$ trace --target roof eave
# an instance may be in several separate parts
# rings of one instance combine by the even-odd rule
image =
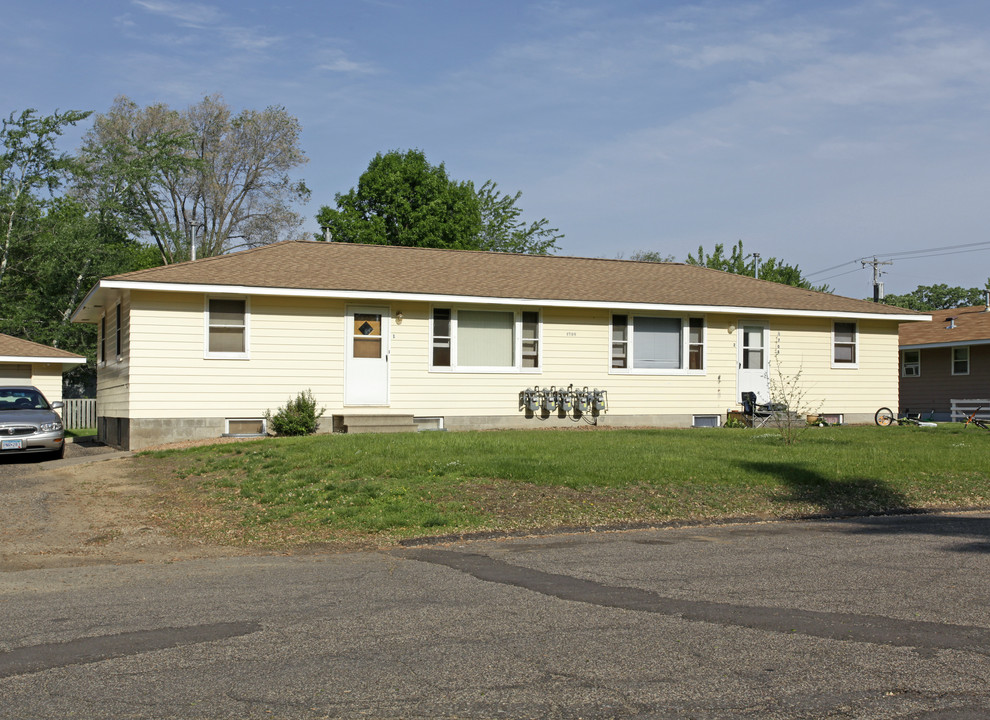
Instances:
[[[713,312],[745,315],[817,317],[882,320],[896,322],[910,322],[931,321],[931,315],[881,313],[715,305],[694,305],[667,303],[631,303],[625,302],[456,295],[433,293],[418,293],[324,289],[180,283],[146,282],[109,278],[100,281],[82,302],[72,318],[74,322],[96,322],[96,315],[88,317],[83,313],[91,299],[99,299],[99,290],[141,290],[214,294],[333,298],[360,300],[391,300],[411,302],[453,302],[479,304],[565,307],[570,308],[643,310],[690,312]]]
[[[905,350],[946,348],[982,345],[990,345],[990,338],[984,339],[964,340],[947,342],[939,341],[923,343],[900,344],[898,349]]]
[[[86,363],[87,359],[83,357],[78,357],[74,358],[70,357],[32,356],[13,356],[5,355],[0,357],[0,361],[7,363],[37,363],[52,364],[73,365]]]
[[[77,307],[69,320],[74,323],[95,323],[98,317],[99,313],[94,310],[97,308],[102,308],[102,305],[95,305],[96,301],[103,302],[103,292],[106,286],[108,280],[104,279],[97,282],[90,290]]]

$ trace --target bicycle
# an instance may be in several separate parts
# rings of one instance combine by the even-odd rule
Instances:
[[[984,408],[982,406],[977,408],[975,412],[968,417],[964,425],[964,429],[971,424],[988,431],[990,431],[990,427],[986,421],[976,417],[979,412]]]
[[[895,415],[889,408],[883,407],[875,413],[875,421],[876,425],[883,427],[889,426],[893,424],[904,425],[908,425],[920,427],[937,427],[937,423],[920,419],[920,417],[912,417],[906,414]]]

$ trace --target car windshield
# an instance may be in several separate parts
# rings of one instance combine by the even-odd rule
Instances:
[[[27,388],[0,388],[0,412],[6,411],[25,410],[45,410],[49,409],[49,405],[41,393],[36,390]]]

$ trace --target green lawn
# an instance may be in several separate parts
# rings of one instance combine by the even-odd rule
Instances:
[[[388,542],[397,538],[479,531],[512,531],[558,527],[706,520],[730,517],[789,517],[817,514],[867,513],[927,508],[990,507],[990,432],[945,424],[935,429],[904,427],[811,427],[794,446],[783,445],[775,431],[751,429],[510,431],[376,435],[340,435],[274,439],[147,454],[139,460],[158,469],[173,494],[163,519],[180,528],[235,542],[288,543],[363,539]]]
[[[98,430],[94,427],[92,428],[87,428],[65,429],[65,436],[70,438],[75,437],[84,437],[95,436]]]

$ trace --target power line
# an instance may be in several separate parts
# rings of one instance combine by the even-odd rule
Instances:
[[[911,255],[915,255],[923,253],[935,253],[932,255],[926,255],[926,257],[932,257],[942,253],[936,252],[939,251],[957,250],[961,248],[978,248],[978,246],[990,246],[990,241],[979,241],[981,242],[971,243],[934,248],[917,250],[903,251],[891,253],[880,253],[876,254],[895,259],[899,257],[906,257]],[[954,254],[952,253],[944,253],[945,254]]]
[[[832,275],[823,278],[819,278],[814,282],[821,283],[828,280],[847,275],[856,272],[863,268],[854,268],[854,269]],[[844,264],[849,264],[848,262]]]
[[[849,261],[812,273],[806,274],[805,277],[808,278],[843,267],[847,265],[854,264],[862,259],[856,259],[858,260]]]
[[[923,249],[886,253],[881,253],[865,256],[814,272],[806,274],[805,277],[809,279],[821,274],[853,264],[865,262],[870,265],[872,259],[883,257],[890,260],[901,259],[918,259],[986,250],[990,250],[990,241],[981,241],[979,242]]]

